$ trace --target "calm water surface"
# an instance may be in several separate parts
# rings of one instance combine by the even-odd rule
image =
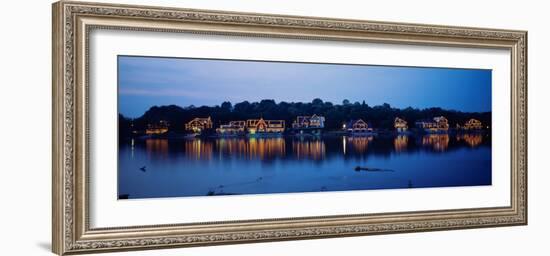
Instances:
[[[414,136],[410,135],[379,137],[337,137],[309,138],[288,137],[270,138],[135,139],[121,142],[119,146],[119,198],[149,198],[218,195],[335,191],[405,188],[462,186],[491,185],[491,144],[489,135],[474,134],[448,135],[444,134]],[[369,169],[355,170],[357,166]]]

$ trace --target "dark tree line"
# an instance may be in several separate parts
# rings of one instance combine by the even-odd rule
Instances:
[[[262,118],[269,119],[285,120],[287,127],[290,127],[296,116],[317,114],[325,117],[325,129],[330,130],[336,130],[341,128],[343,124],[353,119],[361,119],[371,123],[376,129],[393,129],[393,122],[395,117],[399,117],[407,121],[410,127],[414,127],[414,122],[420,119],[431,118],[435,116],[445,116],[449,121],[450,126],[454,128],[456,124],[462,124],[471,118],[479,119],[484,125],[491,126],[491,112],[463,112],[438,108],[419,109],[410,107],[402,109],[392,107],[387,103],[370,107],[365,101],[352,103],[345,99],[340,105],[316,99],[309,103],[295,102],[281,102],[277,103],[273,100],[266,99],[259,102],[241,102],[234,105],[229,102],[224,102],[220,105],[195,107],[195,106],[182,107],[174,105],[164,106],[153,106],[140,117],[132,120],[119,114],[119,127],[121,134],[128,134],[132,130],[145,130],[148,124],[157,124],[161,120],[168,121],[170,125],[170,130],[176,132],[184,132],[185,124],[196,117],[211,117],[215,128],[232,120],[242,120]]]

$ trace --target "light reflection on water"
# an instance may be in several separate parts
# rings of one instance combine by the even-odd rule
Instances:
[[[167,158],[169,149],[168,146],[168,140],[164,139],[147,139],[149,140],[145,140],[146,148],[148,156],[153,157],[151,156],[163,158]]]
[[[462,135],[457,135],[457,141],[461,141],[462,140],[466,142],[470,147],[475,147],[480,145],[483,141],[483,136],[480,134],[460,134]]]
[[[223,194],[250,194],[331,191],[396,188],[486,185],[491,185],[491,144],[489,136],[482,134],[429,134],[418,136],[406,135],[386,136],[301,138],[295,137],[260,138],[205,138],[183,139],[135,139],[119,144],[119,195],[127,195],[131,198],[216,195]],[[377,173],[365,171],[355,171],[357,166],[371,168],[388,169],[392,172]],[[144,165],[146,171],[139,171]]]
[[[449,145],[450,138],[448,134],[430,134],[422,137],[422,145],[424,146],[431,147],[435,150],[438,151],[446,151]]]
[[[401,152],[406,151],[408,144],[408,136],[406,135],[399,135],[395,137],[394,142],[394,147],[396,152]]]
[[[358,137],[347,137],[347,141],[346,145],[351,145],[354,151],[360,154],[366,153],[368,148],[369,142],[371,142],[372,141],[374,137],[372,136],[362,136]]]
[[[261,159],[261,160],[281,157],[285,155],[285,140],[282,138],[251,138],[247,139],[241,138],[220,138],[222,139],[215,140],[218,156],[233,157],[248,159]],[[189,152],[189,154],[194,154],[194,152]],[[194,139],[199,141],[202,139]]]
[[[320,140],[307,140],[305,141],[301,140],[296,141],[292,141],[292,147],[293,155],[298,159],[307,159],[320,160],[325,158],[326,152],[325,145],[324,141]]]
[[[212,158],[213,152],[213,147],[212,142],[208,141],[196,140],[189,140],[191,141],[186,141],[185,146],[185,152],[189,152],[185,155],[186,157],[198,160],[207,160]],[[168,141],[167,139],[163,139],[164,141]]]

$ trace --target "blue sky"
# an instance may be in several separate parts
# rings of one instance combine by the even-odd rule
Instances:
[[[319,64],[276,62],[220,60],[119,56],[118,61],[119,112],[128,117],[140,117],[149,107],[174,104],[184,107],[191,105],[200,106],[204,105],[211,106],[218,105],[227,100],[234,104],[245,100],[252,102],[264,99],[273,99],[277,102],[311,102],[315,97],[339,105],[345,98],[352,102],[365,100],[371,106],[387,103],[394,107],[403,108],[410,107],[419,108],[438,107],[470,112],[491,111],[491,70],[405,67],[357,65]]]

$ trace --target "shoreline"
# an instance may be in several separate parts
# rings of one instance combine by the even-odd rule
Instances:
[[[429,132],[414,130],[401,132],[393,131],[377,131],[361,133],[352,133],[344,131],[327,131],[320,134],[312,134],[308,133],[302,134],[291,133],[289,132],[279,133],[233,134],[229,135],[207,134],[194,134],[178,133],[162,134],[142,135],[136,136],[120,137],[120,140],[141,139],[139,140],[154,139],[173,139],[190,140],[200,138],[225,139],[244,138],[285,138],[292,137],[299,138],[348,137],[386,137],[409,136],[441,135],[464,135],[473,134],[475,135],[480,134],[482,135],[491,134],[490,130],[482,130],[468,131],[452,129],[444,132]]]

